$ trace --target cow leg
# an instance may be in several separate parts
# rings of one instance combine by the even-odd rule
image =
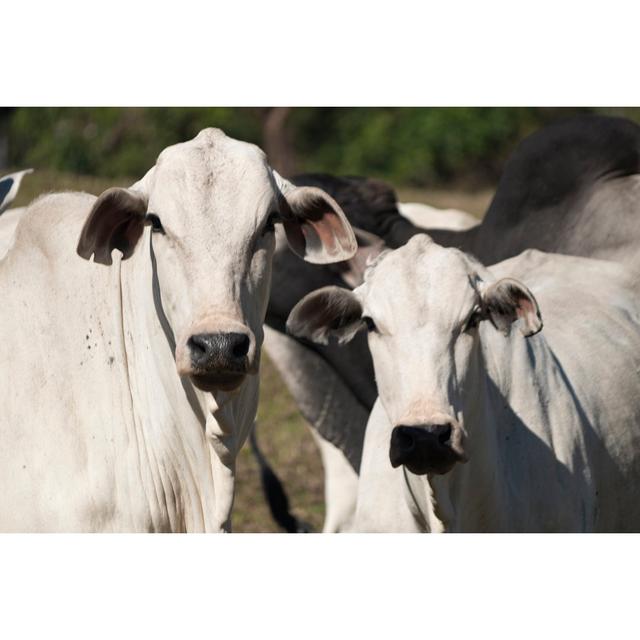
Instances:
[[[326,507],[323,533],[337,533],[349,531],[352,525],[355,514],[358,486],[358,476],[353,468],[339,448],[327,441],[314,429],[310,427],[310,431],[320,451],[325,475],[325,503]]]

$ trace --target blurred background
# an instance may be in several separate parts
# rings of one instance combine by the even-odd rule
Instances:
[[[15,205],[20,206],[46,191],[81,190],[96,194],[111,186],[127,186],[144,175],[164,147],[192,138],[204,127],[217,126],[233,137],[258,144],[267,153],[271,166],[287,177],[304,172],[362,175],[384,179],[394,187],[401,201],[417,201],[443,208],[458,208],[481,217],[487,208],[507,157],[521,139],[551,121],[585,112],[624,116],[640,122],[640,108],[331,108],[327,107],[203,108],[5,108],[0,109],[0,175],[32,166],[36,172],[25,179]],[[319,454],[304,422],[272,364],[265,356],[262,361],[258,436],[262,449],[286,487],[294,513],[321,531],[324,514],[322,469]],[[237,473],[238,482],[233,524],[235,532],[277,532],[262,495],[257,465],[246,445],[239,457]]]
[[[0,109],[0,168],[26,166],[84,175],[111,177],[141,177],[165,146],[191,138],[202,128],[216,125],[233,137],[256,143],[266,151],[272,166],[285,175],[299,172],[322,171],[341,174],[358,174],[379,177],[400,185],[414,187],[463,185],[471,188],[494,183],[500,174],[505,158],[520,139],[550,121],[580,113],[598,112],[640,119],[640,110],[625,108],[302,108],[4,108]]]

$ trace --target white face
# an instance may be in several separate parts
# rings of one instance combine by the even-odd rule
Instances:
[[[380,399],[393,426],[426,429],[434,432],[436,439],[448,444],[453,455],[444,455],[439,470],[446,471],[458,460],[464,459],[464,416],[461,390],[466,380],[473,350],[478,340],[478,317],[481,307],[479,288],[484,284],[478,272],[484,268],[459,251],[440,247],[424,236],[418,236],[401,249],[386,254],[368,275],[364,283],[355,293],[362,305],[362,314],[369,328],[369,346],[372,354]],[[412,432],[408,429],[403,431],[408,445]],[[417,462],[415,472],[423,471]]]
[[[314,262],[333,262],[351,257],[357,248],[353,232],[337,204],[321,190],[306,187],[296,188],[271,170],[263,152],[253,145],[233,140],[217,129],[206,129],[193,140],[166,148],[148,174],[130,189],[112,189],[101,195],[90,213],[80,238],[77,252],[87,259],[94,253],[95,261],[110,264],[112,248],[121,250],[125,259],[135,250],[145,225],[152,226],[152,254],[164,311],[176,340],[176,364],[179,375],[188,377],[202,390],[230,390],[239,386],[246,375],[257,373],[262,335],[262,326],[268,302],[274,244],[274,224],[283,222],[292,248],[305,259]]]
[[[162,228],[153,233],[153,244],[164,308],[176,337],[176,360],[179,374],[190,376],[201,388],[233,386],[241,381],[245,374],[257,372],[259,351],[262,340],[262,324],[268,301],[271,261],[275,243],[274,224],[280,215],[279,194],[274,177],[261,150],[254,146],[219,135],[201,135],[196,140],[170,147],[161,153],[146,186],[149,192],[148,213],[157,216]]]
[[[474,374],[474,353],[480,341],[479,329],[483,320],[490,319],[494,327],[488,326],[486,331],[506,330],[519,318],[523,319],[525,335],[531,335],[541,329],[541,324],[535,300],[526,287],[509,278],[495,282],[488,270],[469,256],[457,250],[440,247],[424,235],[418,235],[402,248],[382,254],[366,273],[364,284],[352,293],[339,289],[314,292],[301,301],[291,313],[288,325],[292,333],[320,341],[333,334],[347,340],[363,325],[367,327],[380,399],[394,428],[390,450],[391,463],[395,466],[404,464],[415,473],[446,473],[459,461],[465,461],[464,392]]]

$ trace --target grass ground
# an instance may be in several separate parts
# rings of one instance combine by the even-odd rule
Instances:
[[[260,446],[285,486],[294,514],[308,522],[317,531],[321,530],[324,516],[323,485],[323,472],[319,454],[304,420],[268,357],[263,355],[261,373],[261,397],[258,415],[258,435]],[[233,519],[235,532],[275,532],[279,530],[271,518],[261,490],[258,466],[246,445],[239,455],[237,467],[237,492]],[[96,194],[111,186],[129,186],[132,179],[109,179],[71,175],[38,170],[24,179],[15,206],[27,205],[34,197],[50,191],[80,190]],[[471,193],[460,191],[399,189],[399,196],[402,201],[424,202],[437,207],[462,209],[480,217],[488,205],[492,194],[490,190]]]

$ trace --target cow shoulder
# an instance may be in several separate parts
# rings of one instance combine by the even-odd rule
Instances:
[[[560,121],[543,128],[523,140],[509,159],[500,180],[493,200],[486,214],[486,221],[490,223],[502,223],[508,227],[514,226],[533,213],[580,201],[587,191],[603,179],[632,175],[640,172],[640,126],[624,118],[588,115]]]

